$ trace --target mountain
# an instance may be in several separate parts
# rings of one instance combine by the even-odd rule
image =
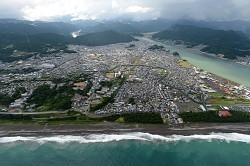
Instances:
[[[121,43],[134,41],[138,40],[136,39],[131,36],[126,34],[122,34],[114,31],[112,30],[106,30],[108,31],[93,33],[87,34],[82,36],[78,36],[75,40],[74,42],[75,44],[79,44],[91,46],[107,45],[110,44]]]
[[[157,32],[165,30],[176,24],[196,26],[199,27],[216,29],[221,30],[231,30],[240,31],[250,36],[250,22],[240,20],[228,21],[213,21],[209,20],[205,21],[187,20],[178,20],[162,19],[158,19],[146,20],[141,21],[121,20],[114,20],[110,21],[104,20],[82,20],[66,22],[54,22],[32,21],[23,20],[7,19],[0,19],[0,33],[10,33],[25,34],[49,33],[55,33],[63,35],[71,35],[73,32],[81,30],[81,35],[92,33],[100,32],[108,30],[113,30],[120,33],[124,33],[137,36],[141,33],[152,32]]]
[[[45,33],[30,35],[23,35],[11,33],[0,33],[0,60],[7,62],[10,62],[18,60],[24,60],[33,56],[35,54],[33,53],[47,54],[56,53],[62,50],[65,52],[69,52],[69,50],[67,50],[67,46],[70,42],[70,40],[68,36],[50,33]]]
[[[202,44],[207,46],[200,51],[203,51],[208,53],[217,54],[223,54],[225,58],[234,59],[238,56],[245,56],[250,55],[250,40],[248,40],[246,36],[242,33],[231,30],[229,31],[209,29],[210,28],[202,28],[193,26],[185,25],[175,25],[170,28],[170,29],[154,34],[153,37],[162,40],[167,40],[182,41],[189,47],[191,47],[196,46]]]
[[[101,32],[93,33],[81,36],[74,38],[70,36],[63,35],[52,33],[42,33],[36,34],[26,35],[11,33],[0,33],[0,60],[7,62],[10,62],[18,60],[24,60],[34,55],[34,53],[42,55],[56,53],[62,51],[66,53],[75,53],[75,52],[67,49],[67,45],[74,44],[92,46],[106,45],[110,44],[121,43],[127,42],[136,41],[136,39],[129,35],[125,34],[121,34],[111,30]]]
[[[41,33],[54,33],[64,35],[71,35],[73,31],[74,32],[80,30],[80,34],[83,35],[90,33],[102,32],[104,31],[111,30],[115,31],[119,33],[124,33],[139,36],[137,35],[141,35],[139,30],[132,26],[127,22],[113,21],[105,21],[101,22],[97,21],[88,21],[58,22],[53,22],[31,21],[22,20],[8,19],[0,19],[0,33],[12,33],[25,35],[29,35]]]
[[[144,33],[151,32],[155,32],[162,31],[170,27],[175,24],[176,24],[176,21],[165,19],[155,19],[151,20],[135,21],[129,21],[129,24],[134,28],[138,30],[139,32]]]
[[[240,20],[224,21],[202,21],[186,20],[182,20],[184,21],[180,21],[179,24],[186,25],[190,25],[200,27],[206,28],[210,28],[220,30],[231,30],[240,31],[248,35],[250,35],[250,22]]]
[[[35,34],[40,33],[55,33],[65,35],[69,35],[73,32],[79,30],[81,27],[78,26],[73,24],[60,22],[53,22],[29,21],[21,20],[7,19],[3,19],[1,20],[0,21],[0,32],[3,33],[13,33],[27,35]]]
[[[105,21],[107,22],[100,23],[96,25],[91,26],[83,25],[83,28],[81,30],[81,34],[85,34],[92,33],[101,32],[109,30],[111,30],[115,31],[119,33],[123,33],[135,36],[141,36],[141,35],[140,31],[133,27],[128,23],[125,22],[125,23],[117,21]]]

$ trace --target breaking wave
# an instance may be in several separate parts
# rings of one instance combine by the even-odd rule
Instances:
[[[229,142],[233,141],[234,142],[239,142],[250,143],[250,135],[241,134],[237,133],[211,133],[208,135],[192,135],[188,136],[178,135],[164,136],[138,132],[133,132],[135,133],[113,134],[95,134],[80,136],[62,135],[47,137],[24,137],[20,136],[8,137],[0,137],[0,143],[8,143],[20,141],[24,142],[26,141],[42,143],[50,142],[63,143],[77,142],[80,143],[88,143],[109,142],[113,141],[130,140],[150,141],[167,142],[187,141],[188,142],[194,140],[201,140],[208,141],[217,140]]]

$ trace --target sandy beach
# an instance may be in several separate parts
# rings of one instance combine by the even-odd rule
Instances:
[[[105,123],[88,125],[69,125],[47,126],[27,124],[23,125],[0,125],[0,137],[21,136],[43,136],[66,135],[77,135],[100,134],[106,134],[113,133],[117,134],[122,133],[137,132],[141,132],[160,135],[166,136],[169,135],[184,135],[205,134],[203,135],[209,134],[213,132],[218,133],[235,133],[250,134],[250,123],[218,123],[196,124],[188,124],[176,126],[159,125],[149,124],[126,124],[110,123],[109,122]]]

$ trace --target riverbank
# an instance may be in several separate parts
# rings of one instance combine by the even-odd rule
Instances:
[[[172,42],[166,42],[150,38],[148,39],[152,40],[168,45],[179,48],[180,49],[182,49],[194,52],[194,53],[201,54],[208,56],[214,57],[217,58],[228,61],[232,62],[245,66],[250,67],[250,64],[245,63],[236,59],[235,60],[227,59],[229,58],[224,58],[223,55],[217,56],[219,55],[214,54],[201,51],[201,49],[204,47],[198,47],[200,46],[189,48],[185,45],[177,45]]]
[[[177,52],[179,53],[181,58],[186,60],[191,64],[199,68],[229,80],[240,84],[245,86],[250,87],[250,79],[249,75],[250,71],[250,67],[245,65],[240,64],[230,60],[226,60],[222,58],[218,58],[217,56],[208,55],[204,53],[199,51],[195,51],[187,48],[183,48],[171,45],[170,45],[147,38],[142,37],[138,39],[144,40],[153,44],[161,45],[172,52]]]
[[[200,134],[205,135],[209,134],[213,132],[218,133],[233,133],[250,134],[250,123],[212,123],[186,124],[175,126],[171,126],[151,124],[124,124],[104,122],[100,124],[84,125],[58,125],[54,126],[46,125],[20,124],[22,125],[1,125],[0,130],[0,137],[7,137],[22,136],[26,137],[37,136],[44,136],[67,135],[78,135],[101,134],[118,134],[136,132],[148,133],[153,134],[165,136],[170,135],[189,135]]]

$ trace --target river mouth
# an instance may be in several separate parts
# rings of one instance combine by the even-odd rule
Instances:
[[[222,59],[217,57],[211,56],[194,51],[190,49],[182,48],[175,46],[169,45],[159,42],[155,41],[151,39],[142,37],[138,37],[138,39],[145,40],[154,44],[162,45],[163,46],[167,49],[168,49],[172,52],[177,52],[179,53],[181,58],[186,60],[191,64],[199,68],[232,81],[246,86],[250,88],[250,67],[248,66],[242,65],[229,60]]]

